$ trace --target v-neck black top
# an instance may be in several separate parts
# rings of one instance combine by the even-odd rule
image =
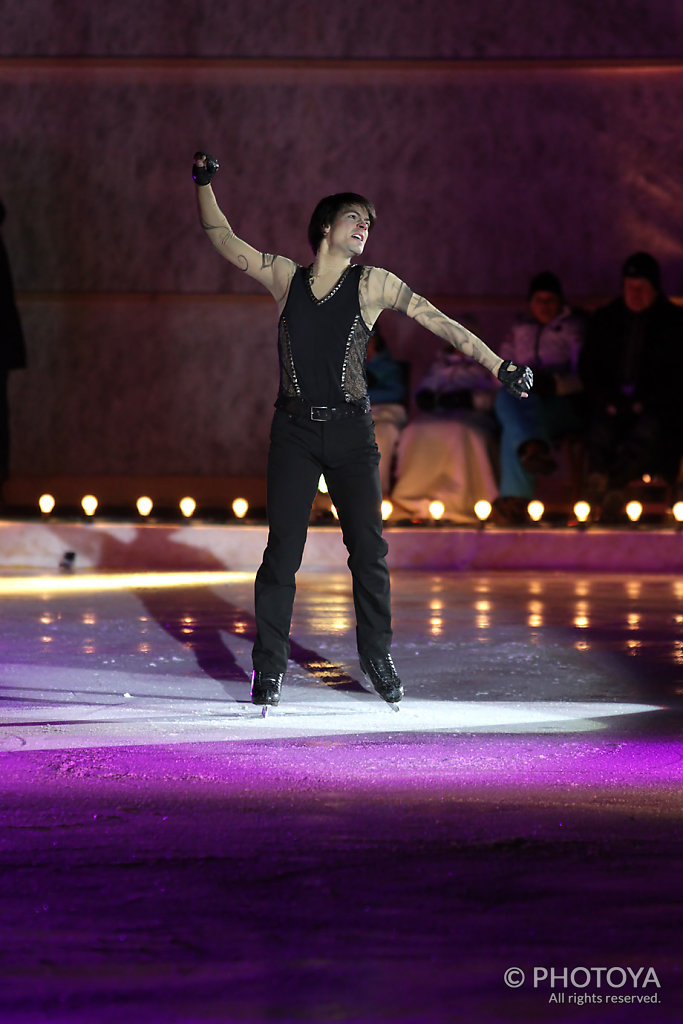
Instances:
[[[310,405],[337,406],[345,402],[363,402],[367,397],[364,368],[369,332],[360,315],[359,286],[362,265],[347,267],[332,289],[319,300],[313,294],[309,281],[309,268],[298,267],[291,282],[288,297],[279,323],[280,397],[303,397]]]

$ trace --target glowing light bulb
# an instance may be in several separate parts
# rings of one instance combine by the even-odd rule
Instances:
[[[679,523],[683,523],[683,501],[678,501],[673,505],[672,510],[673,515],[675,520]]]
[[[591,508],[588,502],[584,501],[577,501],[573,508],[574,514],[578,522],[585,523],[590,516]]]
[[[393,506],[390,500],[383,500],[381,504],[381,512],[382,520],[385,521],[391,516],[393,510]]]
[[[236,498],[232,503],[232,510],[237,519],[241,519],[245,517],[249,508],[248,502],[242,498]]]
[[[474,510],[475,514],[480,521],[483,522],[487,520],[490,516],[492,511],[492,505],[486,500],[480,500],[475,503]]]
[[[429,503],[429,511],[431,518],[438,521],[442,518],[445,512],[445,507],[442,501],[435,500]]]
[[[143,517],[149,516],[153,508],[153,502],[148,496],[142,496],[137,499],[136,505],[138,513]]]
[[[186,496],[179,503],[180,510],[183,516],[190,518],[194,513],[196,509],[196,502],[192,497]]]
[[[642,504],[638,501],[633,500],[626,505],[626,513],[631,522],[637,522],[641,517],[643,510]]]
[[[326,481],[324,475],[321,475],[319,479],[318,486],[318,491],[323,494],[328,493],[328,489]]]
[[[43,514],[49,515],[54,509],[56,503],[53,495],[49,494],[44,494],[40,496],[38,503],[40,510]]]
[[[545,510],[543,503],[538,500],[532,500],[527,507],[527,511],[532,521],[537,522],[542,518]]]
[[[97,498],[93,495],[85,495],[80,502],[84,512],[88,516],[93,516],[97,510],[98,504]]]

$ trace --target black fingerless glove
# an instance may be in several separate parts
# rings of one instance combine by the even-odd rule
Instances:
[[[513,363],[509,360],[504,360],[498,372],[498,378],[509,392],[515,397],[520,398],[529,392],[533,385],[533,373],[530,367]]]
[[[198,151],[194,156],[195,163],[193,165],[193,170],[192,175],[193,179],[198,186],[209,185],[212,179],[219,167],[219,163],[213,156]],[[197,165],[196,161],[205,157],[206,166],[204,167]]]

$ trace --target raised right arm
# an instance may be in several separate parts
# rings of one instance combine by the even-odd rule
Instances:
[[[210,180],[218,166],[217,162],[207,154],[197,153],[194,160],[193,176],[195,181],[200,222],[214,248],[233,265],[256,280],[270,291],[281,309],[285,303],[291,281],[297,266],[293,261],[281,256],[260,252],[237,236],[219,206],[213,191]]]

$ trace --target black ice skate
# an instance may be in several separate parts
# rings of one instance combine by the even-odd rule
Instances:
[[[262,714],[264,718],[267,714],[270,707],[279,705],[280,696],[284,673],[270,675],[254,670],[252,674],[251,687],[251,699],[252,703],[263,707]]]
[[[363,672],[371,682],[380,697],[393,706],[395,711],[399,711],[397,705],[405,693],[390,654],[378,657],[360,656],[360,666]]]

